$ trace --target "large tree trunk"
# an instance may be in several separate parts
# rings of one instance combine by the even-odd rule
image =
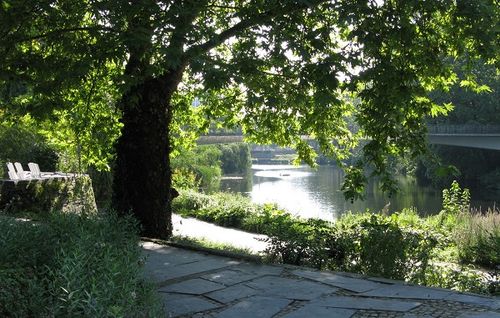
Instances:
[[[113,188],[113,201],[115,209],[121,214],[131,213],[140,221],[143,236],[165,239],[169,237],[172,231],[171,220],[171,200],[170,196],[171,176],[169,160],[170,147],[169,136],[169,128],[171,120],[171,110],[170,101],[180,79],[180,72],[170,72],[160,78],[151,78],[132,88],[122,97],[121,106],[123,113],[122,120],[123,124],[122,133],[116,145],[117,156]]]

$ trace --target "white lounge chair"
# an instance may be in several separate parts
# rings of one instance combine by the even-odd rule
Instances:
[[[42,174],[40,170],[39,165],[36,163],[31,162],[27,164],[31,173],[31,177],[34,178],[42,178]]]
[[[17,177],[18,175],[19,179],[30,179],[31,177],[31,175],[29,171],[24,171],[23,167],[22,167],[21,163],[17,162],[15,162],[14,165],[16,169]]]
[[[14,166],[11,162],[7,162],[8,172],[9,178],[12,180],[18,180],[19,178],[19,176],[18,176]]]

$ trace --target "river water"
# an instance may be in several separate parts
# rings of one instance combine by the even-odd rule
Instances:
[[[441,209],[441,191],[432,188],[418,185],[414,178],[402,176],[397,177],[401,191],[391,197],[379,190],[377,181],[371,181],[366,188],[365,199],[353,202],[346,201],[341,190],[343,175],[341,170],[332,166],[321,166],[316,169],[305,166],[279,165],[253,165],[251,175],[246,178],[238,180],[236,179],[222,180],[221,187],[223,191],[239,192],[248,196],[256,203],[263,203],[272,202],[292,213],[304,218],[318,218],[332,221],[348,211],[356,212],[369,210],[373,212],[377,212],[384,208],[390,212],[399,211],[405,208],[415,207],[420,215],[437,214]]]

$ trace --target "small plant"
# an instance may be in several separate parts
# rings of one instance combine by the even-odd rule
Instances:
[[[413,283],[422,284],[429,286],[433,286],[451,289],[463,292],[471,292],[485,294],[496,295],[500,295],[500,288],[498,278],[493,274],[486,274],[473,268],[470,266],[456,266],[452,264],[432,264],[428,268],[423,276],[419,276],[412,280]]]
[[[463,212],[468,212],[470,209],[470,192],[467,188],[462,189],[456,180],[452,182],[450,189],[443,189],[443,207],[442,214],[451,215],[457,215]]]

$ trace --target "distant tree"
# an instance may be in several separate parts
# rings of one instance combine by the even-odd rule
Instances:
[[[53,109],[68,109],[77,100],[86,101],[78,111],[82,113],[92,104],[104,99],[103,91],[115,95],[123,126],[116,145],[116,166],[114,180],[114,200],[116,209],[122,213],[133,212],[143,225],[144,235],[166,238],[171,233],[169,188],[171,183],[169,157],[174,135],[172,129],[177,118],[184,118],[188,124],[191,104],[196,96],[204,106],[207,117],[221,117],[229,124],[240,121],[244,132],[253,141],[295,146],[302,160],[313,163],[314,152],[299,136],[308,134],[317,140],[322,151],[341,162],[361,134],[371,140],[364,148],[364,159],[353,167],[348,167],[344,190],[349,198],[357,196],[366,180],[362,167],[370,165],[374,174],[382,176],[385,191],[395,186],[386,170],[388,155],[419,155],[425,147],[425,116],[446,113],[448,109],[432,102],[427,96],[429,91],[449,86],[453,71],[444,58],[466,54],[471,60],[479,56],[488,61],[496,61],[497,54],[499,5],[493,0],[440,0],[428,1],[406,0],[251,0],[108,0],[0,0],[0,87],[20,83],[25,89],[24,93],[0,100],[2,107],[50,117]],[[346,118],[354,115],[360,128],[360,135],[353,135],[348,129]],[[355,108],[342,98],[346,94],[357,94],[362,103]],[[112,81],[102,81],[109,75]]]
[[[431,93],[431,98],[438,103],[450,103],[454,106],[448,116],[429,119],[428,123],[432,125],[467,125],[476,126],[500,124],[500,75],[494,65],[490,65],[481,60],[471,63],[460,59],[454,62],[454,68],[457,74],[457,80],[448,92],[435,91]],[[463,185],[470,189],[473,197],[480,193],[482,198],[498,195],[500,188],[500,169],[497,164],[500,159],[500,152],[494,150],[438,145],[434,145],[429,149],[434,156],[427,158],[421,158],[417,171],[417,177],[420,182],[430,182],[440,189],[449,187],[452,181],[456,179]]]
[[[467,63],[460,59],[453,64],[457,74],[457,80],[454,85],[450,88],[449,92],[437,91],[431,93],[431,97],[438,103],[449,103],[453,104],[454,108],[446,117],[441,117],[430,119],[428,123],[435,124],[475,124],[479,125],[484,124],[489,124],[496,125],[500,124],[500,75],[494,65],[488,64],[481,60],[474,63]]]

